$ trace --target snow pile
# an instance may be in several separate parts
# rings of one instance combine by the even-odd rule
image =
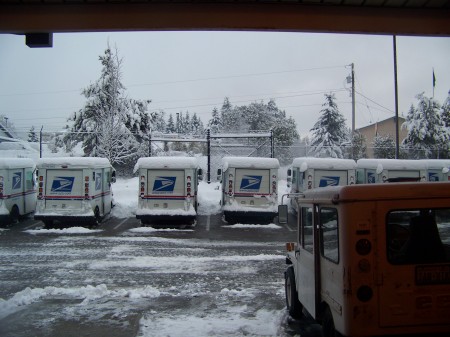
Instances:
[[[21,309],[21,307],[25,306],[45,298],[60,297],[62,296],[70,298],[80,299],[84,300],[78,305],[82,306],[104,297],[123,298],[137,299],[138,298],[155,298],[160,296],[161,294],[157,289],[148,285],[141,288],[127,289],[123,288],[115,290],[109,290],[105,284],[101,284],[96,286],[89,285],[77,288],[62,288],[51,286],[43,288],[26,288],[7,300],[0,299],[0,319],[1,319]]]
[[[236,223],[238,224],[231,225],[227,225],[221,226],[225,228],[245,229],[251,228],[252,229],[279,229],[283,228],[273,223],[267,224],[268,225],[260,224],[244,224]]]
[[[206,275],[212,272],[223,274],[228,274],[230,271],[223,268],[224,263],[232,263],[245,265],[245,268],[240,269],[241,273],[251,274],[257,272],[257,268],[252,266],[247,268],[248,261],[258,262],[262,261],[285,260],[285,255],[266,254],[250,255],[208,256],[196,257],[183,255],[166,257],[162,259],[158,256],[133,256],[121,254],[119,259],[115,258],[99,261],[94,261],[89,264],[88,268],[94,270],[106,270],[110,269],[114,270],[118,268],[144,268],[155,273],[178,274],[189,274]]]
[[[138,177],[136,177],[129,179],[118,179],[112,186],[114,205],[111,215],[117,218],[122,218],[135,217],[136,212],[138,205],[138,186],[139,182]]]
[[[92,234],[103,231],[101,230],[94,230],[83,227],[68,227],[70,228],[54,229],[43,229],[45,228],[30,230],[32,229],[24,231],[30,234],[60,234],[58,235],[65,234]]]

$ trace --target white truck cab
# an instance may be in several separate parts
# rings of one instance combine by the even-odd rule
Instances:
[[[84,224],[98,224],[104,217],[110,213],[112,206],[112,196],[111,183],[115,181],[115,172],[107,158],[81,157],[57,157],[40,159],[36,162],[38,185],[37,207],[34,218],[43,221],[46,227],[52,227],[55,220],[65,224],[77,222]]]
[[[274,158],[252,157],[224,157],[222,160],[222,167],[218,169],[217,174],[222,186],[222,191],[221,206],[224,217],[227,222],[232,223],[246,219],[268,221],[272,221],[278,214],[278,174],[279,164],[278,160]]]
[[[142,224],[167,225],[195,225],[196,221],[198,202],[197,194],[199,181],[202,177],[202,169],[200,169],[197,159],[192,157],[146,157],[138,160],[133,171],[138,173],[139,179],[139,184],[138,207],[136,213],[136,218],[141,220]]]
[[[385,183],[386,182],[427,181],[427,162],[420,160],[388,159],[359,159],[357,162],[357,184]]]
[[[323,325],[323,337],[342,336],[368,336],[445,333],[450,333],[450,182],[409,183],[367,184],[321,188],[306,191],[295,199],[298,209],[296,241],[286,243],[287,253],[285,279],[286,304],[290,315],[298,319],[305,310],[317,321]]]
[[[36,207],[36,187],[34,174],[35,170],[35,164],[32,159],[22,158],[0,158],[0,224],[3,225],[18,221],[21,216],[34,212]]]

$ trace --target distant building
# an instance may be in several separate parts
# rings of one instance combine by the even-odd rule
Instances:
[[[390,135],[395,142],[396,136],[396,124],[395,117],[391,117],[389,118],[364,127],[357,129],[365,138],[365,144],[367,148],[367,154],[368,158],[374,158],[373,144],[374,140],[377,135],[382,136],[386,136]],[[402,129],[401,125],[405,122],[405,118],[399,116],[399,142],[400,145],[407,135],[407,130]]]

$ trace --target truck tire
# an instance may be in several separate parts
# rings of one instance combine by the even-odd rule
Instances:
[[[18,223],[20,218],[20,214],[19,209],[17,205],[14,205],[11,210],[10,215],[10,219],[12,224],[14,224]]]
[[[326,337],[341,337],[342,335],[338,332],[335,329],[335,327],[333,317],[330,308],[327,306],[324,311],[323,317],[322,320],[322,324],[323,336]]]
[[[297,319],[301,317],[302,313],[303,307],[298,298],[298,293],[296,289],[295,277],[294,270],[292,266],[287,268],[285,275],[285,285],[286,305],[290,316]]]
[[[100,211],[98,205],[95,209],[94,214],[94,218],[95,218],[93,223],[92,226],[97,226],[101,223],[102,219],[100,215]]]
[[[42,221],[44,222],[44,228],[48,229],[53,228],[54,228],[54,225],[53,220],[46,220]]]

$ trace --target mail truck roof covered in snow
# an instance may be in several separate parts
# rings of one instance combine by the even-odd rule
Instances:
[[[217,171],[222,184],[222,195],[221,202],[222,210],[225,220],[230,223],[234,223],[243,220],[260,221],[264,222],[271,221],[278,213],[278,193],[277,189],[279,164],[278,160],[273,158],[251,157],[224,157],[222,160],[222,168]]]
[[[426,177],[427,165],[426,161],[418,160],[390,159],[359,159],[357,162],[357,183],[378,183],[400,181],[427,181]]]
[[[0,158],[0,223],[5,224],[18,221],[19,217],[34,211],[36,204],[36,192],[34,175],[35,165],[33,159],[21,158]]]
[[[112,206],[112,197],[111,184],[114,180],[115,173],[109,161],[105,158],[81,157],[42,158],[37,161],[38,193],[37,209],[35,215],[35,220],[41,220],[49,227],[53,226],[55,220],[64,224],[77,222],[93,224],[98,224],[104,217],[110,213]]]
[[[135,166],[134,171],[135,173],[139,168],[156,169],[165,169],[163,168],[172,169],[197,168],[199,167],[198,162],[196,158],[190,157],[145,157],[143,158],[139,158]]]
[[[199,177],[202,173],[196,158],[188,157],[150,157],[139,159],[136,164],[134,170],[139,176],[139,191],[138,208],[136,211],[136,218],[141,220],[142,224],[151,224],[154,226],[170,226],[174,225],[179,226],[194,225],[196,221],[198,203],[197,198],[198,185]]]

